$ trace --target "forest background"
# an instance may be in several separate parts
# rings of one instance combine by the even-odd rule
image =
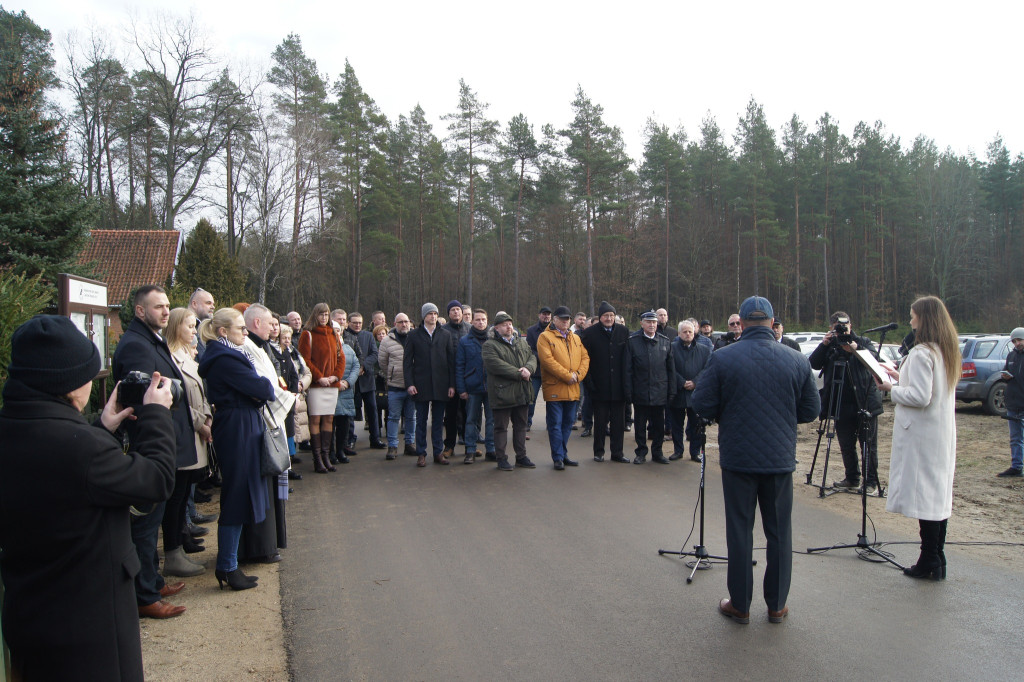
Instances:
[[[25,14],[0,10],[0,125],[4,131],[0,180],[13,188],[0,213],[0,241],[12,247],[0,263],[30,275],[67,270],[88,229],[177,229],[187,233],[175,284],[183,291],[203,285],[222,303],[258,299],[277,311],[308,311],[317,300],[352,310],[412,311],[428,299],[442,304],[452,298],[493,311],[504,309],[528,324],[541,304],[594,312],[603,298],[628,315],[664,305],[673,319],[689,315],[721,321],[754,291],[769,298],[790,328],[820,326],[834,308],[843,307],[864,323],[904,319],[914,297],[928,292],[944,297],[961,329],[1006,327],[1024,305],[1021,220],[1024,213],[1024,161],[995,133],[982,158],[941,149],[923,133],[906,145],[879,120],[845,129],[826,112],[810,122],[795,115],[775,126],[754,97],[735,121],[720,123],[710,111],[696,130],[669,127],[652,117],[645,127],[642,156],[627,155],[622,132],[580,86],[571,100],[571,120],[534,122],[527,111],[502,122],[490,117],[484,93],[463,80],[453,83],[451,107],[437,128],[418,103],[405,112],[382,112],[349,63],[336,77],[321,73],[298,34],[289,34],[272,50],[266,69],[241,68],[214,54],[195,15],[156,14],[131,20],[127,29],[78,32],[58,45]],[[48,180],[49,195],[31,194],[33,172]]]

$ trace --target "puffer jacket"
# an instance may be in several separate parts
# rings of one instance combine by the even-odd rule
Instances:
[[[684,344],[681,338],[677,336],[672,342],[673,367],[675,371],[677,391],[675,397],[669,406],[679,409],[689,407],[689,401],[693,391],[688,391],[683,388],[686,381],[692,381],[696,384],[712,353],[711,345],[701,343],[697,338],[689,345]]]
[[[391,330],[382,341],[378,349],[378,365],[385,379],[388,388],[394,390],[403,390],[407,388],[405,381],[403,365],[405,350],[405,346],[399,339],[396,330]],[[406,333],[406,342],[409,337]]]
[[[571,331],[567,331],[567,337],[563,338],[553,324],[537,338],[537,354],[542,372],[542,389],[545,401],[578,401],[580,397],[580,384],[586,376],[589,368],[589,356],[578,336]],[[572,372],[576,372],[578,381],[570,384]]]
[[[356,351],[350,344],[346,343],[341,345],[345,356],[345,372],[341,379],[347,382],[348,389],[339,390],[336,406],[335,416],[355,416],[356,412],[354,395],[357,388],[357,384],[360,374],[360,364],[358,360]]]
[[[456,353],[456,393],[483,394],[487,392],[486,373],[482,358],[482,348],[485,342],[494,337],[493,328],[488,329],[483,340],[477,337],[474,328],[458,342]]]
[[[770,327],[752,326],[746,328],[737,342],[714,352],[691,397],[690,407],[702,417],[719,422],[720,468],[739,472],[781,474],[795,471],[797,424],[817,420],[820,402],[810,364],[801,354],[777,342]]]
[[[483,365],[486,371],[488,399],[492,410],[506,409],[531,404],[534,400],[534,393],[530,379],[523,380],[518,369],[524,367],[534,374],[537,368],[537,359],[526,340],[514,331],[512,342],[506,341],[496,334],[483,344],[481,354]]]
[[[675,373],[670,341],[665,335],[656,332],[653,338],[648,339],[642,330],[632,334],[626,343],[625,350],[623,387],[626,401],[642,406],[667,406],[676,394]]]

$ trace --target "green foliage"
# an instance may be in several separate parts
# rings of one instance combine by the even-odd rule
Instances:
[[[11,356],[11,338],[14,331],[22,324],[34,316],[43,312],[52,299],[52,291],[42,284],[40,274],[30,277],[8,271],[0,271],[0,389],[6,380]]]
[[[231,305],[237,302],[247,301],[246,279],[237,262],[229,256],[223,239],[206,219],[200,219],[185,241],[184,250],[179,259],[175,277],[175,291],[186,293],[185,304],[194,290],[201,287],[212,294],[218,307]]]
[[[46,92],[57,85],[49,33],[35,24],[24,12],[13,14],[0,7],[0,245],[0,269],[13,268],[16,272],[41,276],[52,284],[60,272],[84,273],[75,262],[88,237],[88,230],[94,213],[92,204],[82,198],[80,190],[71,178],[70,167],[64,159],[64,143],[57,112],[51,110],[46,101]]]

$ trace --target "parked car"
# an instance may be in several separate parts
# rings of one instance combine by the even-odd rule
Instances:
[[[1008,353],[1012,348],[1009,335],[963,335],[959,337],[962,357],[962,377],[955,390],[956,399],[967,402],[983,402],[986,411],[990,414],[1002,417],[1006,415],[1005,398],[1005,382],[1000,375]]]

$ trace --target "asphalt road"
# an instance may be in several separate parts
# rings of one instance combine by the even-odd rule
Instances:
[[[292,675],[295,680],[647,680],[678,678],[737,679],[1020,679],[1020,623],[1024,570],[974,559],[968,549],[948,547],[949,579],[938,583],[910,580],[889,564],[867,563],[851,549],[795,557],[789,616],[782,625],[769,624],[760,591],[764,555],[761,531],[755,535],[755,595],[749,626],[737,625],[717,613],[717,602],[726,595],[724,564],[699,572],[690,585],[685,560],[658,554],[657,549],[681,549],[694,518],[700,466],[685,459],[667,466],[593,462],[590,441],[573,434],[571,453],[582,465],[559,472],[552,469],[545,435],[536,422],[527,447],[538,468],[504,473],[485,462],[416,468],[414,457],[385,462],[383,452],[365,449],[365,433],[361,433],[360,455],[328,476],[306,473],[288,504],[289,545],[281,569],[282,600]],[[828,500],[799,501],[794,511],[794,550],[856,541],[860,524],[829,511]],[[717,450],[709,445],[705,545],[712,554],[726,554]],[[917,545],[888,547],[906,565],[917,559]],[[870,514],[885,514],[883,500],[871,499]],[[915,541],[909,537],[888,537],[885,541]],[[697,529],[685,549],[697,542]]]

